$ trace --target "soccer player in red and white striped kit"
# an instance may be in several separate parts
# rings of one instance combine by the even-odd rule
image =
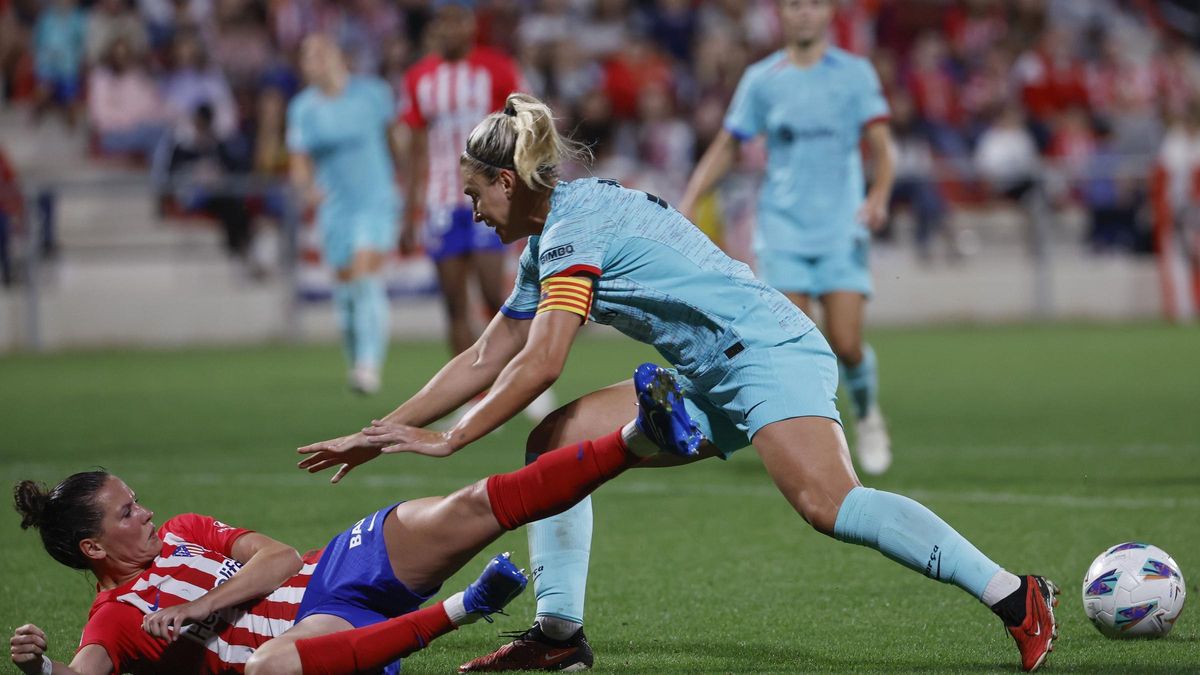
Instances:
[[[74,474],[50,490],[28,479],[14,486],[14,501],[24,528],[36,527],[47,552],[61,564],[94,573],[98,588],[78,649],[69,665],[49,660],[46,633],[32,623],[19,627],[10,640],[12,661],[27,675],[107,675],[111,673],[327,674],[399,671],[399,659],[426,646],[432,639],[498,611],[525,588],[526,578],[504,554],[492,559],[476,583],[442,601],[420,609],[449,577],[507,530],[565,511],[607,481],[659,451],[659,442],[678,455],[694,452],[696,432],[675,389],[669,401],[639,392],[640,417],[606,436],[561,448],[516,471],[491,476],[444,497],[428,497],[384,506],[333,538],[324,549],[304,554],[269,537],[198,514],[180,514],[156,529],[152,514],[120,478],[101,470]],[[311,473],[342,464],[334,483],[352,468],[346,459],[314,454],[299,463]]]

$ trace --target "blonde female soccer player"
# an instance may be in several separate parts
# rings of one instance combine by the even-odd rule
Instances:
[[[779,292],[758,281],[746,266],[727,257],[684,217],[659,198],[601,179],[558,181],[555,169],[574,148],[556,132],[550,108],[529,95],[513,94],[502,112],[489,115],[472,131],[460,162],[465,187],[476,215],[508,243],[529,235],[512,295],[477,343],[443,367],[417,394],[362,432],[301,448],[311,466],[341,466],[334,479],[384,452],[412,452],[439,457],[450,455],[504,423],[559,377],[579,328],[589,318],[654,346],[675,368],[687,413],[705,437],[694,459],[725,455],[752,444],[784,497],[813,528],[839,540],[871,547],[913,570],[960,587],[998,613],[1017,641],[1026,670],[1040,666],[1054,638],[1054,586],[1040,576],[1014,576],[989,559],[935,514],[910,498],[861,486],[852,467],[835,403],[837,364],[829,345],[811,321]],[[537,569],[538,622],[522,638],[462,667],[466,670],[590,668],[593,658],[582,632],[583,598],[591,530],[590,500],[579,506],[530,528],[531,564]],[[591,437],[631,417],[638,377],[579,398],[549,416],[532,434],[527,447],[533,453]],[[486,389],[487,396],[449,431],[437,432],[422,428]]]

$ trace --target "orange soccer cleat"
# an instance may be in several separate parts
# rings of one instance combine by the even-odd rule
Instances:
[[[1041,666],[1049,653],[1053,650],[1053,641],[1057,636],[1057,628],[1053,610],[1058,603],[1057,595],[1061,592],[1052,582],[1041,576],[1028,575],[1024,578],[1025,592],[1025,619],[1018,625],[1006,626],[1009,632],[1016,642],[1022,658],[1022,666],[1025,671],[1032,672]]]

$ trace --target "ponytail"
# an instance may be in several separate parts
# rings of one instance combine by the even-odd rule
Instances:
[[[36,528],[39,532],[44,548],[56,561],[71,568],[85,570],[90,568],[89,562],[79,549],[79,543],[84,539],[100,535],[103,512],[95,505],[95,496],[111,476],[107,471],[100,470],[73,474],[49,491],[45,485],[29,480],[20,481],[13,487],[14,507],[21,516],[21,529]]]
[[[553,113],[545,103],[528,94],[514,93],[508,96],[503,112],[490,114],[472,130],[460,162],[493,180],[503,169],[514,170],[525,185],[532,189],[550,189],[557,177],[559,164],[567,160],[588,161],[592,153],[584,145],[560,135],[555,127]]]

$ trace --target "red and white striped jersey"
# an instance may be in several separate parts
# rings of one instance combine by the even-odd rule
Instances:
[[[507,95],[521,89],[521,79],[515,62],[502,53],[483,48],[474,48],[462,60],[448,61],[435,54],[427,56],[418,62],[405,74],[400,107],[401,119],[413,128],[428,130],[429,180],[426,193],[426,203],[429,210],[465,205],[467,201],[463,194],[458,171],[459,159],[471,130],[487,115],[503,108]]]
[[[147,634],[142,628],[143,617],[160,609],[194,600],[231,578],[243,565],[232,557],[233,541],[250,530],[228,526],[210,517],[196,514],[183,514],[170,519],[159,530],[163,548],[147,570],[124,585],[97,594],[79,646],[101,645],[110,657],[115,673],[241,673],[255,649],[293,626],[306,586],[320,558],[320,550],[306,555],[302,569],[269,596],[212,613],[206,620],[184,627],[180,639],[171,644]]]

